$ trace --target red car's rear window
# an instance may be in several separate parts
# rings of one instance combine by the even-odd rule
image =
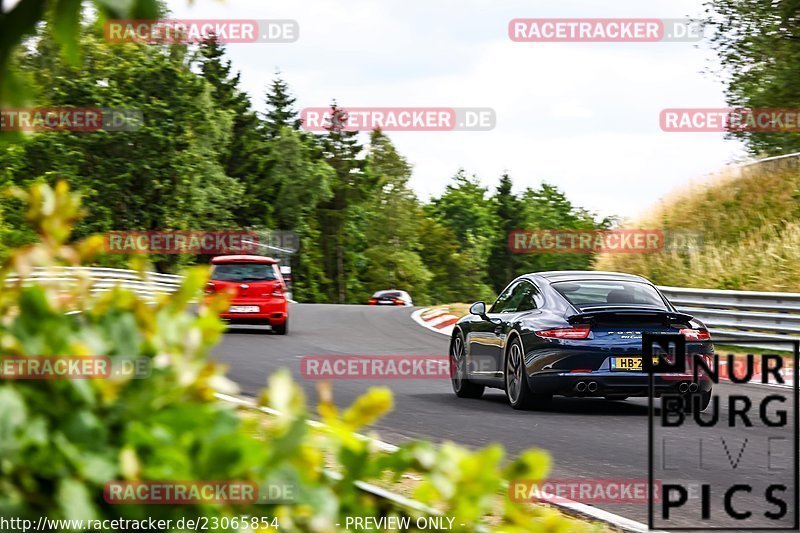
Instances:
[[[244,263],[223,263],[212,266],[211,279],[218,281],[233,281],[237,282],[254,281],[270,281],[279,279],[276,268],[274,264]]]

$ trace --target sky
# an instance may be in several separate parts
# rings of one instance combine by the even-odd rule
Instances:
[[[604,216],[636,217],[673,189],[685,187],[745,155],[740,144],[717,133],[662,132],[658,115],[663,108],[725,108],[724,88],[716,73],[716,56],[706,43],[548,43],[514,42],[508,37],[508,22],[515,18],[678,18],[703,15],[702,0],[621,0],[595,1],[493,0],[220,0],[167,0],[175,18],[266,19],[293,19],[299,23],[299,39],[292,43],[228,44],[228,54],[257,110],[264,110],[264,94],[278,69],[296,97],[298,109],[327,106],[334,98],[344,107],[490,107],[496,111],[497,123],[492,131],[389,132],[389,136],[413,167],[412,187],[423,201],[442,192],[460,167],[492,189],[505,171],[510,174],[518,191],[545,181],[561,188],[574,203]]]

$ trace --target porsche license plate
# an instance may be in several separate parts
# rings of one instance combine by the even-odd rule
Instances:
[[[611,365],[610,369],[613,371],[643,371],[642,362],[642,356],[619,356],[611,358]],[[658,358],[654,356],[653,361],[654,365],[658,363]]]

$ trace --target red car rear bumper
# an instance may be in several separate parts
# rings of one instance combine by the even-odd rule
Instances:
[[[259,312],[225,312],[220,314],[221,318],[231,322],[254,323],[268,323],[271,325],[281,325],[285,323],[288,318],[288,302],[283,298],[270,298],[266,299],[246,298],[232,298],[229,304],[229,309],[238,306],[258,306]]]

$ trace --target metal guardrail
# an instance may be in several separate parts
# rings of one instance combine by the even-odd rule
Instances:
[[[735,166],[740,169],[748,168],[752,166],[759,165],[763,164],[790,163],[790,160],[800,157],[800,152],[794,152],[786,154],[777,156],[772,156],[749,162],[742,163]]]
[[[800,293],[737,291],[661,286],[659,290],[680,310],[705,322],[715,339],[721,341],[732,338],[760,340],[794,340],[800,338]],[[93,292],[105,292],[116,286],[129,289],[147,299],[154,299],[158,296],[175,292],[182,281],[182,276],[112,268],[90,267],[52,267],[36,269],[22,280],[25,285],[39,282],[64,284],[91,283]],[[765,344],[763,348],[778,348],[775,344]],[[19,278],[9,277],[8,282],[15,282]],[[791,349],[791,345],[787,343],[784,349]]]
[[[670,287],[659,287],[662,293],[681,311],[700,319],[707,325],[715,340],[723,341],[730,338],[761,340],[795,340],[800,338],[800,293],[740,291]],[[791,344],[780,345],[764,343],[760,345],[752,344],[758,347],[791,349]]]
[[[72,286],[82,283],[91,283],[93,292],[103,292],[108,291],[117,286],[128,289],[147,299],[154,299],[160,295],[172,293],[178,290],[183,278],[182,276],[122,269],[95,267],[50,267],[35,269],[21,280],[24,285],[29,285],[37,283],[57,283],[61,286]],[[12,276],[6,280],[13,283],[19,281],[18,277]]]
[[[50,267],[36,269],[22,280],[24,284],[43,283],[51,283],[55,282],[69,286],[89,280],[92,284],[92,292],[102,292],[111,290],[115,285],[128,289],[149,300],[153,300],[158,296],[171,293],[177,291],[184,276],[147,272],[140,272],[132,270],[100,267]],[[19,277],[12,276],[6,279],[11,282],[17,282]],[[288,300],[292,302],[292,293],[290,289],[287,293]]]

